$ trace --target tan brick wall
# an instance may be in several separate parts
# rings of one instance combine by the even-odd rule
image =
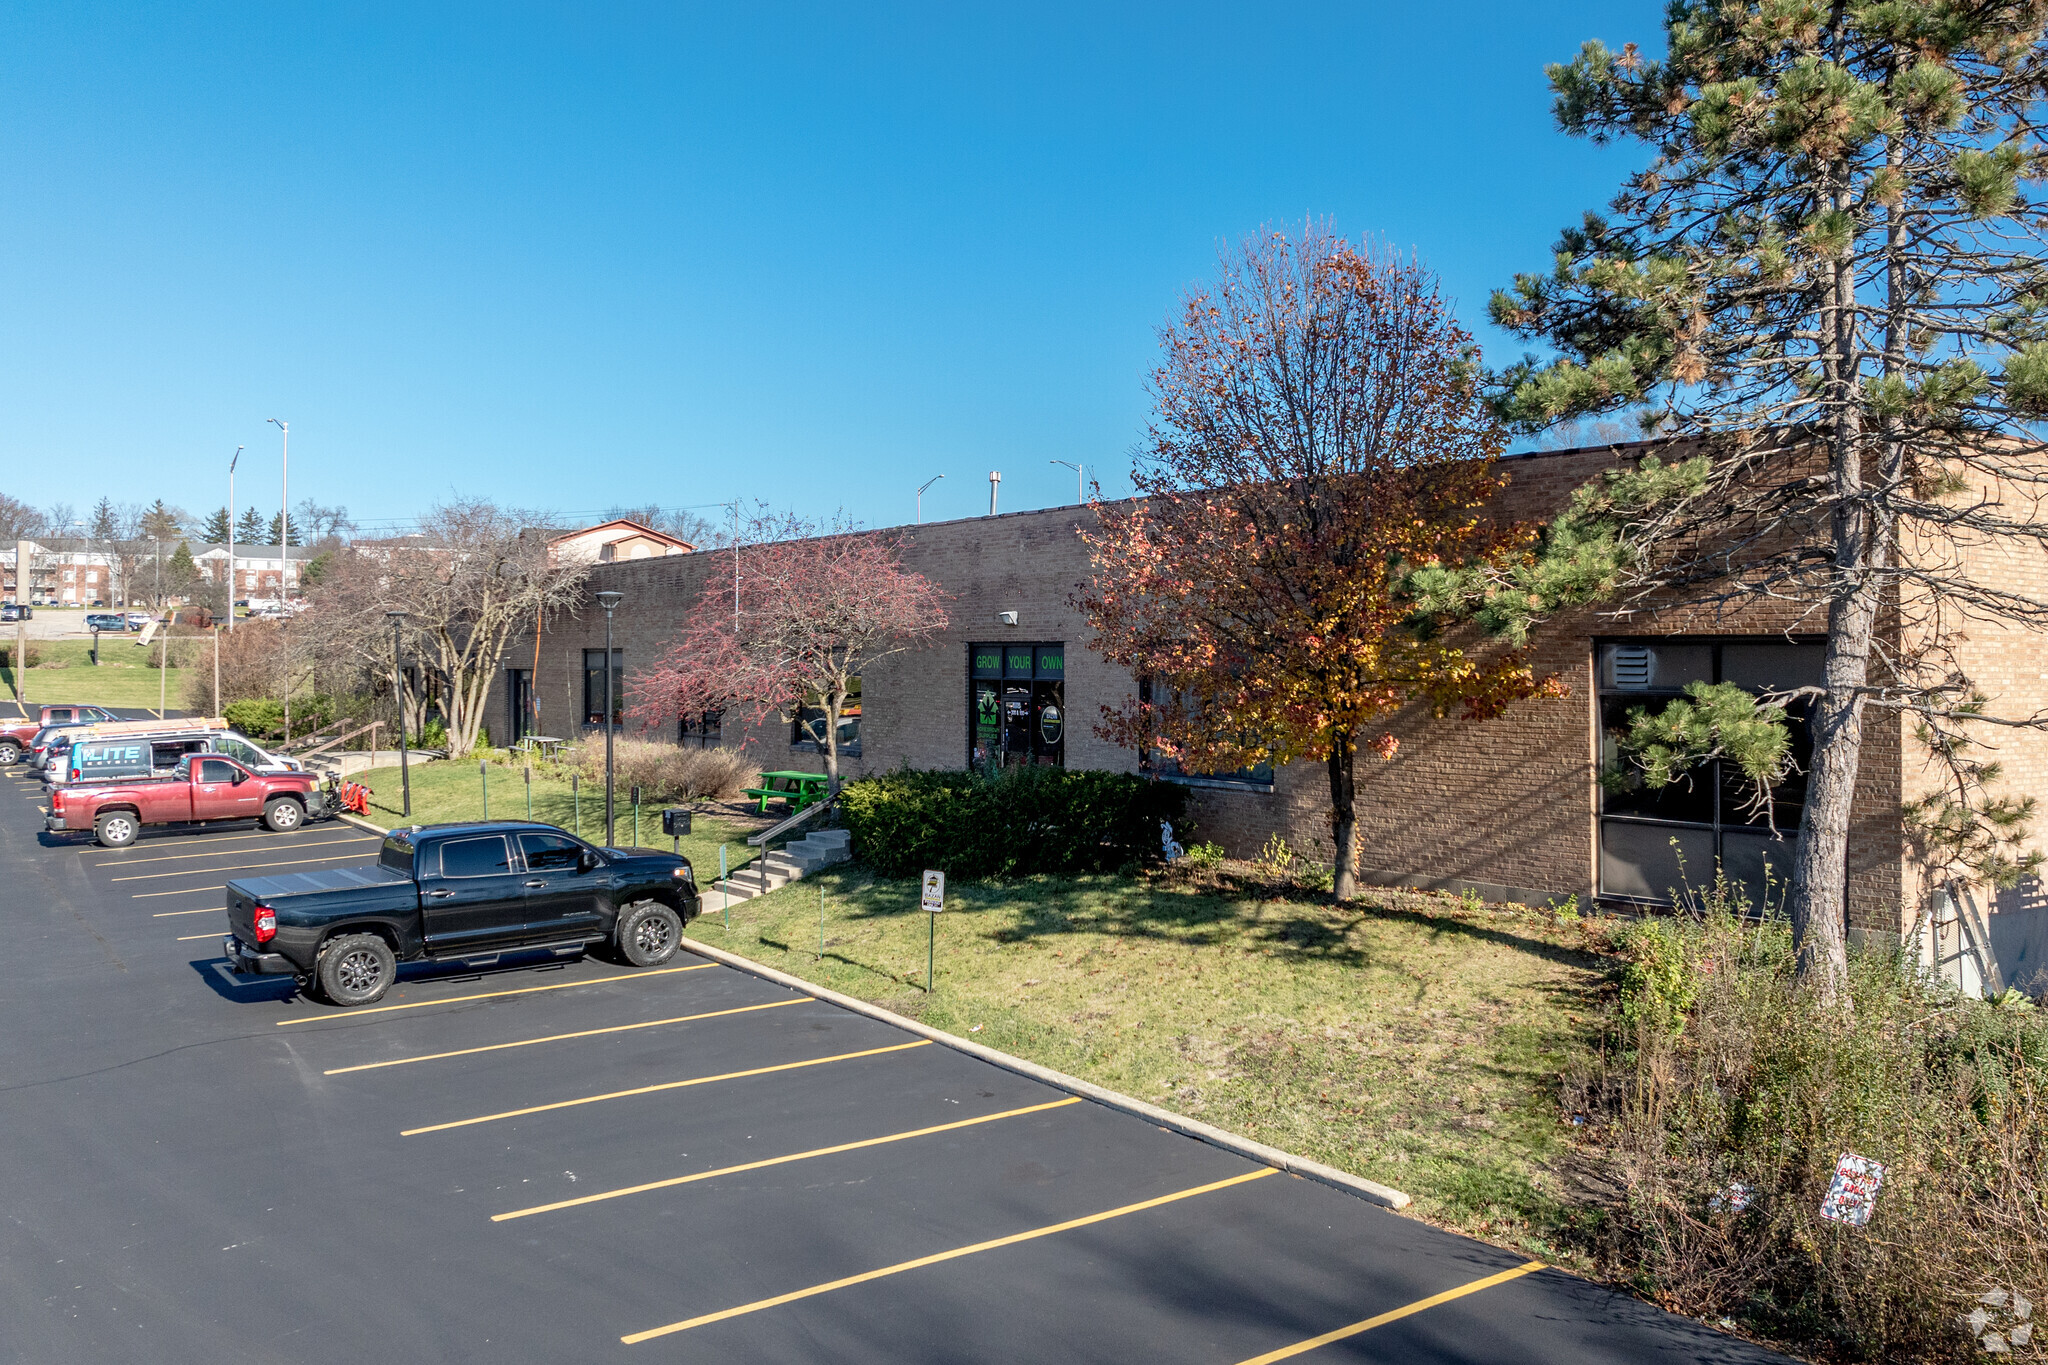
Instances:
[[[1593,892],[1596,856],[1594,637],[1769,634],[1801,626],[1782,610],[1753,610],[1613,617],[1586,610],[1552,621],[1538,634],[1533,662],[1565,683],[1566,696],[1517,704],[1493,722],[1436,719],[1417,706],[1388,718],[1401,747],[1392,761],[1360,759],[1364,865],[1381,881],[1480,888],[1483,894],[1533,899]],[[900,654],[875,665],[863,680],[863,754],[845,763],[849,776],[898,766],[953,767],[966,763],[967,647],[971,642],[1060,641],[1067,645],[1068,765],[1134,771],[1137,757],[1094,736],[1102,706],[1119,704],[1134,691],[1132,680],[1086,649],[1087,625],[1066,603],[1088,568],[1076,531],[1092,513],[1064,508],[902,528],[905,566],[934,578],[950,595],[950,626],[930,649]],[[1901,733],[1896,725],[1873,716],[1859,781],[1851,856],[1851,923],[1897,933],[1903,892],[1899,827]],[[1274,832],[1310,855],[1330,860],[1328,784],[1322,764],[1300,762],[1280,767],[1271,792],[1201,788],[1193,794],[1198,837],[1217,840],[1233,855],[1253,855]],[[717,551],[595,566],[589,589],[625,592],[615,627],[629,681],[664,649],[702,589]],[[581,651],[603,644],[603,613],[589,602],[549,631],[542,645],[539,685],[543,732],[581,735]],[[1501,505],[1507,516],[1535,520],[1554,516],[1571,492],[1615,460],[1605,449],[1518,458]],[[746,724],[729,717],[724,741],[743,745],[763,767],[820,767],[823,756],[790,747],[787,721]],[[533,654],[531,637],[513,647],[506,667],[527,667]],[[502,687],[490,715],[495,729],[505,715]],[[1002,610],[1020,614],[1014,629],[996,623]]]

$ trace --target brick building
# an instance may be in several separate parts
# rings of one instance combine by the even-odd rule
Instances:
[[[1819,681],[1822,641],[1782,609],[1640,616],[1622,621],[1589,608],[1551,620],[1534,639],[1533,662],[1565,683],[1566,696],[1518,703],[1496,721],[1438,720],[1418,706],[1389,719],[1401,747],[1388,763],[1361,756],[1359,785],[1364,875],[1380,884],[1476,891],[1489,899],[1664,904],[1681,881],[1710,881],[1716,864],[1759,891],[1799,824],[1799,778],[1786,782],[1768,815],[1744,809],[1739,784],[1716,773],[1662,793],[1610,793],[1597,782],[1603,746],[1626,712],[1700,679],[1778,688]],[[1068,600],[1089,569],[1077,532],[1094,514],[1078,505],[899,528],[905,564],[951,593],[950,627],[930,649],[896,655],[874,667],[842,732],[842,761],[849,776],[897,767],[963,767],[990,748],[1075,767],[1154,771],[1194,788],[1197,836],[1249,857],[1276,833],[1310,856],[1331,860],[1328,774],[1312,762],[1209,778],[1167,771],[1093,733],[1100,709],[1134,694],[1140,683],[1087,649],[1090,631]],[[1995,897],[1931,885],[1911,860],[1900,811],[1933,778],[1895,715],[1873,710],[1867,723],[1850,849],[1849,915],[1852,932],[1896,936],[1912,932],[1924,907],[1939,921],[1929,953],[1965,984],[2022,983],[2048,964],[2048,913],[2037,888]],[[581,609],[511,647],[491,716],[492,731],[586,734],[602,724],[604,614],[587,600]],[[629,705],[633,674],[662,653],[714,568],[715,551],[595,565],[586,591],[619,590],[614,667]],[[1503,516],[1551,518],[1575,488],[1647,447],[1601,447],[1513,457]],[[2037,637],[1986,629],[1970,642],[1970,667],[2004,714],[2048,708]],[[744,746],[764,768],[818,767],[822,760],[791,718],[752,726],[736,718],[683,721],[665,739]],[[2048,795],[2048,736],[2016,731],[2001,737],[2012,793]],[[2048,591],[2048,565],[2002,548],[2014,560],[1999,571]]]

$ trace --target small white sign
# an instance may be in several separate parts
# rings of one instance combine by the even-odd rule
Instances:
[[[926,870],[923,874],[921,902],[921,910],[935,914],[943,912],[945,876],[942,871]]]

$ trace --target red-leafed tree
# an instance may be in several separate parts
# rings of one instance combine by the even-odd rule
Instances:
[[[1179,320],[1160,332],[1166,357],[1151,379],[1157,412],[1133,478],[1141,498],[1101,509],[1098,528],[1083,535],[1092,553],[1092,577],[1075,598],[1097,633],[1093,648],[1150,683],[1142,696],[1103,710],[1103,737],[1170,756],[1195,773],[1306,759],[1328,766],[1337,900],[1357,892],[1356,756],[1362,746],[1390,759],[1397,743],[1379,722],[1416,700],[1473,718],[1493,717],[1515,699],[1559,693],[1515,652],[1473,655],[1446,638],[1405,589],[1411,571],[1425,565],[1503,562],[1528,552],[1529,532],[1488,518],[1482,509],[1508,480],[1495,461],[1505,440],[1472,383],[1469,336],[1453,319],[1430,272],[1390,254],[1357,249],[1311,225],[1298,238],[1268,234],[1225,256],[1215,289],[1190,293]]]
[[[897,537],[760,511],[741,529],[738,545],[715,551],[715,566],[678,637],[650,670],[634,679],[631,717],[648,728],[711,711],[739,710],[757,723],[776,713],[805,717],[805,729],[821,746],[833,791],[840,785],[840,722],[858,679],[878,660],[928,644],[948,624],[943,595],[928,579],[903,567]]]

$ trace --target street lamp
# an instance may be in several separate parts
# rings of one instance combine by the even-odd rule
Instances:
[[[234,547],[235,513],[234,475],[239,456],[246,447],[238,445],[229,467],[229,503],[227,509],[227,581],[228,589],[226,601],[227,626],[230,632],[234,629],[236,574]]]
[[[1083,473],[1083,467],[1080,463],[1054,459],[1050,463],[1074,469],[1077,475],[1077,503],[1086,503],[1085,484]]]
[[[945,474],[940,474],[927,481],[916,490],[917,506],[916,522],[921,525],[921,501],[922,493],[936,482],[944,478]]]
[[[625,595],[616,591],[601,591],[594,596],[606,615],[606,626],[603,711],[605,732],[605,813],[606,847],[614,845],[615,798],[613,642],[613,615]]]
[[[403,704],[403,681],[400,628],[406,613],[399,610],[387,610],[385,614],[392,622],[394,647],[394,698],[396,703],[403,797],[403,815],[410,817],[409,762]]]
[[[279,529],[279,607],[284,608],[289,577],[288,534],[289,505],[288,494],[288,449],[289,423],[273,417],[266,421],[279,426],[282,434],[281,505]],[[285,612],[280,619],[280,644],[284,662],[283,715],[285,745],[291,742],[291,682],[289,660],[289,613]]]

